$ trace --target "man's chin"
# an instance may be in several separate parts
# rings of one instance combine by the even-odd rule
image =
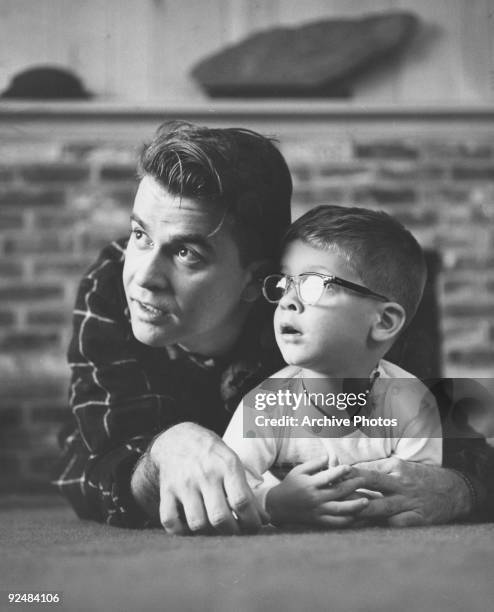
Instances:
[[[148,346],[158,348],[177,343],[179,339],[176,334],[166,333],[162,330],[158,329],[153,329],[153,326],[144,325],[140,323],[136,325],[132,325],[133,336],[140,342]]]

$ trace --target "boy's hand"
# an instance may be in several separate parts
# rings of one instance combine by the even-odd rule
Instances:
[[[281,483],[272,488],[267,494],[266,501],[266,510],[270,515],[272,524],[302,524],[323,527],[344,527],[355,522],[359,514],[369,503],[368,499],[358,496],[353,499],[347,499],[358,489],[364,485],[364,478],[355,476],[355,471],[349,466],[327,467],[328,461],[327,457],[322,457],[299,465],[292,469]]]

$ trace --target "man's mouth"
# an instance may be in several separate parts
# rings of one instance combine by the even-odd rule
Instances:
[[[158,318],[170,315],[170,310],[157,307],[149,303],[145,302],[132,298],[132,300],[139,308],[141,312],[147,315],[152,318]]]

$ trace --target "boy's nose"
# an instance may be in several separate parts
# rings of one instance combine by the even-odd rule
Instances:
[[[291,281],[284,294],[279,302],[279,307],[286,310],[293,310],[299,312],[303,310],[303,304],[300,300],[293,281]]]

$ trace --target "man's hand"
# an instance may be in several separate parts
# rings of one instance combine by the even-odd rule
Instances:
[[[181,423],[164,432],[155,439],[148,452],[135,470],[131,484],[132,493],[141,507],[153,518],[158,519],[168,534],[182,535],[192,532],[208,533],[213,529],[220,534],[255,533],[268,521],[265,513],[260,510],[247,482],[242,464],[235,453],[214,433],[194,423]]]
[[[356,464],[353,468],[358,468],[358,474],[364,478],[364,487],[382,492],[384,497],[371,500],[367,508],[361,512],[360,517],[375,520],[386,520],[388,524],[396,526],[412,526],[444,523],[467,516],[473,509],[469,488],[462,477],[449,469],[405,461],[394,457],[390,458]]]
[[[363,485],[364,479],[360,477],[354,477],[353,470],[348,466],[340,466],[327,469],[328,461],[327,456],[306,462],[292,469],[280,484],[269,490],[266,497],[266,508],[274,524],[302,524],[321,527],[344,527],[353,523],[359,516],[360,511],[367,506],[369,502],[366,498],[358,497],[354,499],[345,499],[354,494]]]

